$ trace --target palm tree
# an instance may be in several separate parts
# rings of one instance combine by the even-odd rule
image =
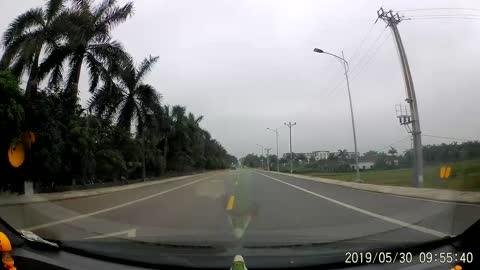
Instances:
[[[65,17],[69,18],[68,22],[69,30],[66,36],[66,42],[54,48],[47,57],[41,67],[43,76],[52,71],[55,77],[50,80],[52,84],[58,84],[56,78],[61,79],[61,69],[65,60],[68,60],[70,69],[69,76],[67,83],[67,90],[71,98],[76,100],[81,71],[84,61],[88,68],[90,84],[90,92],[94,93],[100,80],[109,74],[104,65],[106,62],[115,63],[119,60],[127,57],[120,42],[112,41],[110,36],[110,32],[113,27],[125,21],[133,12],[133,3],[129,2],[122,7],[118,7],[115,0],[105,0],[97,6],[93,7],[90,0],[73,0],[74,4],[71,10],[66,11]]]
[[[150,118],[159,110],[161,97],[152,86],[143,82],[145,78],[158,58],[150,56],[142,61],[138,68],[136,68],[131,58],[126,59],[122,69],[119,73],[116,83],[112,81],[110,87],[102,87],[95,93],[90,102],[90,107],[97,111],[106,107],[113,108],[118,108],[114,111],[118,114],[117,123],[118,126],[130,131],[132,122],[137,122],[137,134],[143,134],[145,124],[151,120]],[[112,99],[104,98],[114,96]],[[111,93],[105,93],[105,91],[111,91]]]
[[[159,124],[160,129],[160,133],[163,134],[163,160],[164,164],[162,167],[162,172],[160,173],[164,174],[166,169],[167,169],[168,163],[167,161],[169,148],[169,137],[172,135],[173,131],[173,120],[172,120],[170,107],[167,105],[165,106],[164,106],[162,110],[161,121]]]
[[[340,161],[346,161],[348,158],[348,150],[346,149],[339,149],[338,152],[338,157]]]
[[[200,126],[200,122],[203,120],[204,116],[195,117],[192,113],[188,113],[187,124],[189,128],[189,136],[191,139],[191,144],[189,147],[190,153],[191,151],[191,156],[194,161],[197,168],[203,168],[206,162],[204,155],[205,146],[205,142],[203,138],[203,131]]]
[[[28,70],[30,72],[25,92],[27,96],[35,95],[40,80],[39,75],[39,63],[40,55],[45,45],[47,46],[47,50],[51,49],[55,47],[56,39],[56,35],[60,32],[59,29],[62,25],[59,15],[63,9],[65,0],[49,0],[46,4],[46,9],[38,8],[31,9],[17,17],[9,26],[3,36],[2,44],[5,49],[4,53],[0,62],[2,68],[10,67],[13,72],[17,77],[21,77],[24,72]]]

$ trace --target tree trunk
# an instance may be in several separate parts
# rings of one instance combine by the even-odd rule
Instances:
[[[78,85],[80,78],[81,71],[83,60],[83,55],[74,65],[72,68],[72,74],[73,78],[70,78],[69,84],[67,88],[66,96],[67,102],[67,108],[73,112],[74,112],[78,97]]]
[[[38,75],[39,69],[39,57],[42,49],[42,45],[41,44],[35,53],[35,54],[33,62],[31,66],[29,77],[26,88],[25,94],[26,96],[35,97],[37,93],[39,81]]]
[[[165,140],[163,155],[164,163],[164,167],[162,169],[162,175],[163,173],[164,175],[167,170],[167,161],[168,145],[168,135],[166,135]]]

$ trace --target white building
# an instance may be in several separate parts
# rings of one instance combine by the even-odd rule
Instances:
[[[374,162],[370,161],[361,161],[360,160],[359,165],[360,170],[365,170],[372,169],[374,166]],[[350,165],[352,169],[356,169],[356,168],[355,164],[350,164]]]
[[[315,160],[319,161],[317,160],[327,160],[329,156],[330,152],[328,151],[314,151],[313,150],[312,155],[315,159]]]

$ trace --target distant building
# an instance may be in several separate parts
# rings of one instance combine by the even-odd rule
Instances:
[[[312,157],[313,155],[313,153],[297,153],[301,156],[301,155],[305,156],[309,161]]]
[[[319,161],[317,160],[327,160],[329,156],[330,152],[328,151],[314,151],[313,150],[312,155],[315,159],[315,160]]]
[[[347,159],[351,159],[355,158],[355,152],[348,152],[346,153],[346,157]],[[341,154],[338,152],[339,151],[335,152],[332,154],[336,157],[337,157]],[[359,152],[358,155],[360,156]]]
[[[375,163],[372,161],[361,161],[360,160],[359,165],[360,170],[364,170],[373,169]],[[350,165],[352,169],[356,169],[356,164],[354,163],[352,164],[350,164]]]

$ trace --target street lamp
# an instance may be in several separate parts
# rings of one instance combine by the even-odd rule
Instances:
[[[316,47],[313,51],[317,53],[321,53],[330,55],[338,59],[342,62],[344,69],[344,74],[346,79],[350,108],[352,127],[353,133],[355,157],[356,169],[356,177],[355,181],[360,182],[359,162],[356,133],[355,125],[353,108],[351,95],[350,88],[348,73],[349,69],[349,65],[347,61],[345,60],[343,50],[342,53],[342,57],[336,55],[322,50],[317,48]]]
[[[276,147],[277,163],[276,161],[277,165],[277,172],[279,172],[279,146],[278,141],[279,135],[278,128],[274,129],[268,128],[266,129],[274,132],[275,132],[276,136]]]
[[[263,163],[264,163],[263,159],[264,151],[263,153],[264,149],[264,146],[260,144],[255,144],[261,148],[261,165],[262,169],[264,168]]]
[[[284,123],[284,125],[289,127],[289,132],[290,156],[290,172],[292,175],[293,171],[293,159],[292,142],[292,131],[291,133],[292,127],[296,125],[296,122],[292,123],[293,122],[287,122],[289,123]]]

